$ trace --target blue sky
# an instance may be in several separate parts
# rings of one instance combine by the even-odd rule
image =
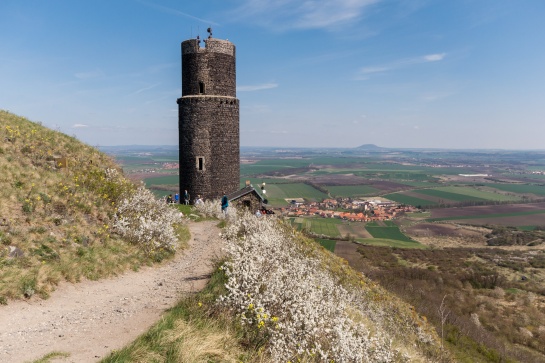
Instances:
[[[181,96],[180,42],[198,35],[206,37],[206,28],[212,26],[214,37],[231,40],[237,46],[237,96],[241,102],[241,146],[316,147],[353,147],[370,143],[385,147],[545,149],[545,1],[537,0],[213,0],[186,1],[163,0],[0,0],[0,107],[68,134],[94,146],[138,144],[177,144],[177,98]]]

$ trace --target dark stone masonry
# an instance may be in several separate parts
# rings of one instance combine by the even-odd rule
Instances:
[[[180,191],[188,190],[192,204],[199,194],[205,199],[220,198],[224,192],[228,194],[239,189],[240,168],[239,113],[239,101],[236,97],[236,67],[235,46],[230,42],[209,37],[202,48],[198,39],[191,39],[182,42],[182,97],[177,100],[179,111],[179,127]]]

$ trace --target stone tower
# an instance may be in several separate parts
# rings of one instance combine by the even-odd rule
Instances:
[[[182,61],[182,97],[177,100],[179,112],[179,132],[180,194],[183,195],[184,190],[188,190],[192,203],[199,194],[205,199],[220,198],[224,192],[229,193],[239,190],[240,157],[239,124],[239,101],[236,97],[236,68],[235,45],[228,41],[213,38],[209,28],[210,35],[202,47],[199,38],[186,40],[181,43]]]

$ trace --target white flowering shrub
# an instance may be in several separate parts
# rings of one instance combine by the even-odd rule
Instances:
[[[274,218],[259,217],[246,213],[227,226],[223,233],[229,258],[221,267],[227,276],[227,294],[219,298],[219,303],[234,309],[245,326],[269,340],[267,347],[274,361],[283,362],[302,360],[320,362],[400,362],[412,360],[408,354],[393,347],[393,338],[383,327],[390,325],[386,314],[374,300],[381,300],[357,288],[348,290],[339,284],[338,278],[324,268],[321,260],[312,253],[313,249],[295,241],[297,233]],[[400,328],[399,334],[404,334],[407,329],[414,329],[415,337],[417,328],[409,325]]]
[[[218,198],[214,200],[207,200],[202,203],[196,204],[194,207],[197,212],[203,216],[208,217],[220,219],[225,219],[229,221],[234,221],[237,215],[237,211],[235,207],[231,205],[227,209],[227,213],[224,213],[221,209],[221,202]]]
[[[139,246],[149,255],[161,250],[173,251],[177,249],[178,239],[175,229],[175,224],[182,222],[182,217],[179,211],[171,207],[161,200],[157,200],[152,192],[141,186],[133,193],[119,202],[116,213],[114,217],[113,230]]]

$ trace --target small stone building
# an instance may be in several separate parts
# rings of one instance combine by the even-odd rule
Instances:
[[[260,210],[265,203],[264,199],[251,185],[237,191],[229,194],[227,196],[229,200],[230,204],[238,208],[245,208],[249,209],[253,214],[258,210]]]

